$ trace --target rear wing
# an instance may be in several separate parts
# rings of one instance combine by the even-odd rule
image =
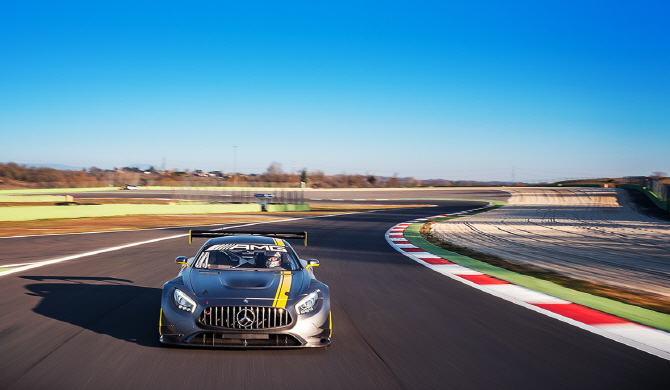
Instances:
[[[194,230],[189,230],[189,244],[192,244],[192,237],[204,237],[211,238],[241,235],[263,236],[272,238],[285,239],[304,239],[304,245],[307,246],[307,232],[263,232],[253,231],[255,232],[247,231],[216,231]]]

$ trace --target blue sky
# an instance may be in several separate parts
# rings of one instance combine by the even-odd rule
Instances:
[[[167,168],[233,171],[233,146],[238,145],[238,171],[262,173],[275,160],[287,171],[304,168],[330,173],[362,173],[451,179],[510,180],[513,168],[517,180],[534,181],[584,177],[638,175],[670,170],[667,149],[670,139],[670,2],[659,0],[633,2],[611,1],[446,1],[424,2],[298,1],[90,2],[1,1],[0,5],[0,161],[111,168],[141,163],[160,166],[165,157]]]

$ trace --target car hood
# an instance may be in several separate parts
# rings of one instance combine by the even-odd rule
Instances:
[[[283,298],[294,299],[302,289],[304,278],[303,272],[299,270],[295,271],[246,271],[238,270],[216,271],[192,269],[190,273],[190,282],[194,292],[198,297],[211,299],[226,298],[275,299],[280,291],[285,293]]]

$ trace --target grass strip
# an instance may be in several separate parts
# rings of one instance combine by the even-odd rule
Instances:
[[[68,193],[85,192],[99,192],[118,191],[118,187],[91,187],[87,188],[53,188],[31,189],[14,189],[0,190],[0,194],[4,195],[19,194],[44,194],[63,193],[70,194]]]
[[[421,233],[421,228],[425,223],[415,223],[406,228],[404,234],[406,239],[411,243],[428,252],[460,265],[535,291],[566,300],[639,323],[670,332],[670,315],[638,306],[625,303],[612,299],[573,289],[584,283],[590,283],[566,277],[562,275],[530,266],[528,269],[540,276],[551,274],[560,276],[551,281],[513,271],[502,267],[502,263],[495,265],[471,257],[466,255],[445,249],[426,240]],[[599,292],[617,290],[616,294],[635,295],[640,300],[650,298],[643,295],[611,287],[591,283],[601,289]],[[568,279],[569,288],[558,284],[562,279]],[[500,259],[509,265],[524,267],[519,265]],[[450,218],[443,218],[439,220],[445,220]],[[598,291],[595,287],[593,292]]]
[[[89,199],[96,203],[61,202],[61,205],[48,204],[13,206],[0,207],[0,222],[11,222],[58,219],[89,218],[109,217],[129,215],[166,215],[245,213],[262,212],[259,204],[199,204],[195,202],[169,202],[147,199],[137,199],[125,200],[132,203],[115,203],[124,200],[112,199]],[[361,211],[397,208],[425,207],[428,205],[310,205],[309,204],[285,205],[275,204],[277,205],[268,205],[268,212],[296,212],[325,211],[338,212]]]
[[[305,211],[310,211],[310,204],[273,204],[271,205],[267,205],[267,212],[284,212]]]
[[[64,195],[0,195],[0,203],[26,203],[49,202],[60,202],[67,201],[67,197]]]
[[[156,186],[144,187],[140,186],[137,190],[144,191],[150,191],[154,190],[159,191],[181,191],[185,190],[196,191],[216,191],[239,190],[261,191],[284,190],[299,190],[302,188],[290,187],[219,187],[213,186],[209,187],[187,186],[182,187]],[[99,192],[120,191],[118,186],[111,186],[105,187],[70,188],[50,188],[28,189],[24,188],[20,189],[10,189],[0,190],[0,195],[23,194],[41,194],[64,193],[91,192]]]
[[[102,205],[81,205],[59,206],[13,206],[0,208],[0,221],[24,221],[48,219],[58,219],[117,216],[125,215],[176,214],[195,214],[228,213],[261,212],[261,207],[257,204],[221,204],[199,205],[187,205],[179,204],[171,205],[149,204],[104,204]]]

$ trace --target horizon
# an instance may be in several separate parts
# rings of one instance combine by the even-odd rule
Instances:
[[[42,1],[3,3],[0,19],[5,31],[0,40],[4,60],[0,62],[0,136],[0,160],[20,164],[55,164],[110,169],[141,163],[169,169],[261,173],[275,160],[287,172],[320,170],[329,175],[354,174],[452,180],[541,182],[588,178],[650,175],[654,172],[670,172],[666,147],[670,142],[670,24],[670,3],[621,4],[604,1],[540,3],[525,1],[501,4],[494,2],[421,2],[411,5],[383,2],[323,2],[318,4],[261,2],[251,4],[154,2],[139,4],[128,2],[55,4]]]
[[[610,180],[623,179],[627,177],[653,177],[657,176],[661,178],[667,177],[667,173],[663,172],[653,172],[649,175],[638,175],[610,177],[568,178],[552,181],[526,181],[486,180],[480,180],[464,178],[446,178],[436,177],[424,179],[418,179],[412,176],[399,176],[395,175],[391,176],[363,174],[353,173],[327,174],[325,176],[357,176],[366,177],[373,176],[379,179],[387,180],[395,178],[401,181],[418,181],[420,187],[422,182],[437,182],[441,181],[454,183],[471,182],[485,184],[497,185],[520,184],[530,185],[537,184],[548,184],[575,181],[582,181],[610,179]],[[195,173],[219,173],[225,175],[231,175],[235,172],[218,171],[220,170],[211,171],[196,169],[169,169],[163,170],[159,167],[148,164],[134,164],[122,167],[105,168],[93,166],[87,167],[77,167],[58,164],[30,163],[25,164],[16,164],[33,169],[46,168],[64,171],[82,171],[91,172],[94,168],[107,172],[122,171],[128,168],[137,169],[141,172],[148,172],[153,168],[156,173],[166,172],[194,174]],[[267,171],[262,172],[237,172],[238,175],[250,177],[257,177],[267,173]],[[286,175],[300,176],[301,170],[294,172],[281,171]],[[307,171],[308,175],[314,174],[321,171],[316,170],[314,171]],[[15,162],[0,162],[0,164],[9,164]]]

